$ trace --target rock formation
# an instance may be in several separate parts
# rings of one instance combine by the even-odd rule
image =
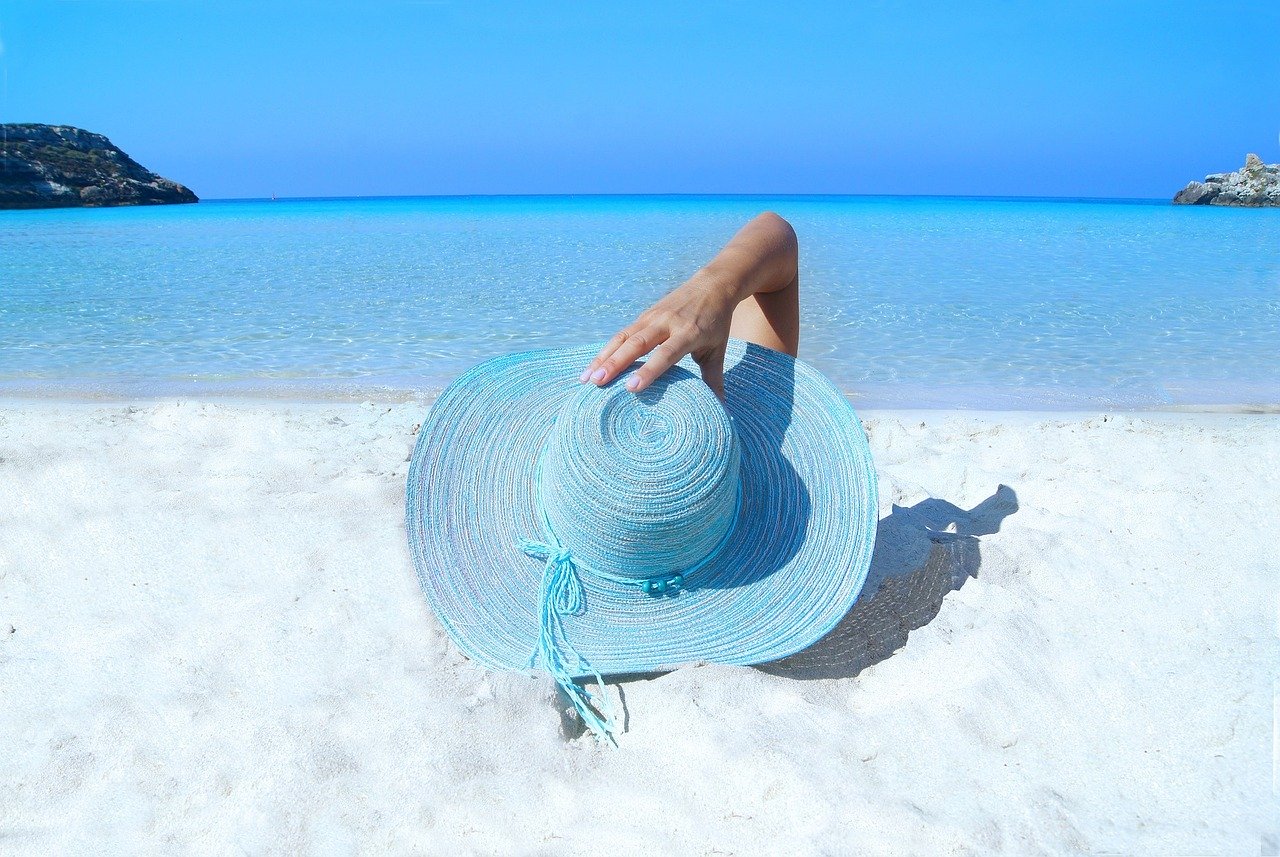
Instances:
[[[1248,154],[1243,168],[1234,172],[1207,175],[1204,182],[1193,181],[1175,195],[1173,204],[1262,207],[1266,206],[1280,206],[1280,164],[1264,164],[1256,154]]]
[[[103,136],[72,127],[37,124],[0,124],[0,209],[164,204],[197,202],[199,198],[186,187],[154,174],[137,163]]]

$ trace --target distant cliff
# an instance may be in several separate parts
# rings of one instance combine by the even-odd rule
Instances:
[[[0,209],[94,206],[141,205],[197,202],[199,198],[186,187],[152,173],[137,163],[103,136],[72,127],[37,124],[2,124],[0,128]]]
[[[1243,168],[1234,172],[1208,175],[1203,182],[1193,181],[1175,195],[1173,204],[1259,207],[1266,206],[1280,206],[1280,164],[1264,164],[1256,154],[1248,154]]]

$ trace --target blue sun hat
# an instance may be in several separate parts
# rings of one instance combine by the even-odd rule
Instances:
[[[602,675],[660,671],[699,661],[744,665],[770,662],[798,652],[827,634],[851,608],[868,573],[877,523],[876,479],[864,431],[847,399],[819,372],[799,359],[739,340],[729,340],[723,404],[702,381],[697,366],[687,357],[638,394],[624,389],[626,373],[602,388],[576,379],[600,346],[526,352],[492,359],[463,374],[439,396],[419,432],[408,475],[406,521],[410,548],[423,591],[445,629],[463,653],[492,670],[546,670],[598,737],[613,739],[616,728]],[[601,692],[594,695],[574,679],[593,677]]]

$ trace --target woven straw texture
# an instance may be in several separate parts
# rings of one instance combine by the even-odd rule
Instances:
[[[544,540],[550,522],[587,565],[627,577],[679,571],[713,550],[677,592],[657,596],[596,574],[580,574],[586,609],[563,620],[566,639],[599,672],[607,675],[668,669],[696,661],[754,665],[792,655],[829,632],[854,604],[867,573],[876,531],[876,480],[865,435],[847,399],[813,368],[778,352],[731,339],[726,362],[726,400],[723,410],[697,378],[697,367],[688,358],[639,396],[624,391],[620,379],[604,389],[578,384],[577,375],[599,346],[522,353],[489,360],[461,376],[438,398],[420,431],[408,476],[406,518],[410,546],[423,593],[461,651],[491,669],[527,669],[539,639],[539,595],[544,563],[521,550],[520,539]],[[636,537],[651,519],[679,536],[661,540]]]

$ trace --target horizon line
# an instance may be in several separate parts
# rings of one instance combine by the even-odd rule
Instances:
[[[660,192],[656,193],[486,193],[464,194],[383,194],[349,195],[235,197],[216,197],[200,198],[200,202],[234,203],[239,202],[333,201],[436,199],[445,200],[492,199],[664,198],[675,199],[832,199],[928,199],[1006,201],[1096,202],[1142,204],[1173,204],[1170,197],[1047,196],[1029,195],[906,194],[880,193],[727,193]]]

